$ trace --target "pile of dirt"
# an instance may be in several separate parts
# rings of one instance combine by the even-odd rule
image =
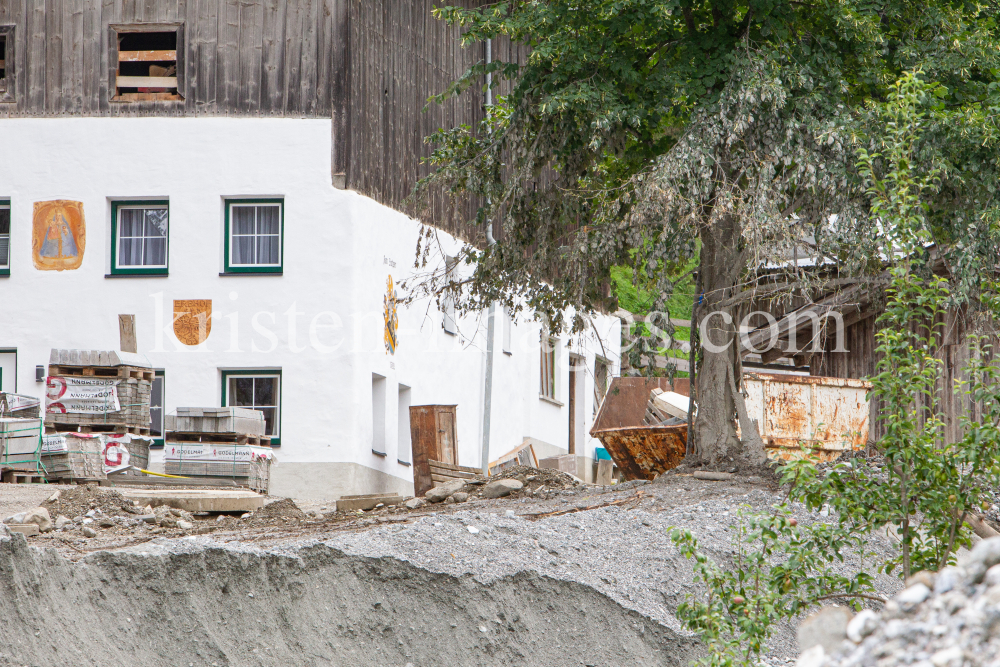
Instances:
[[[69,518],[73,518],[86,515],[90,510],[97,510],[109,516],[127,516],[142,513],[141,508],[136,507],[132,500],[126,498],[116,491],[88,485],[81,485],[68,490],[59,491],[56,498],[47,500],[41,505],[49,511],[50,516],[54,518],[60,515]]]
[[[553,469],[544,469],[521,465],[517,465],[504,469],[499,473],[490,477],[490,481],[498,479],[516,479],[534,487],[541,486],[556,488],[569,488],[578,484],[577,480],[569,474]]]
[[[221,546],[200,538],[159,541],[113,552],[94,553],[78,564],[27,546],[23,536],[0,537],[0,625],[9,639],[0,645],[0,665],[32,665],[40,667],[115,665],[350,665],[358,667],[417,665],[490,665],[498,667],[550,667],[556,665],[684,665],[698,655],[693,639],[625,607],[589,586],[528,572],[499,578],[487,584],[420,568],[398,559],[352,556],[318,543],[274,551]]]
[[[266,523],[271,524],[282,521],[302,521],[309,518],[304,511],[300,509],[292,499],[288,498],[283,499],[272,502],[257,510],[244,520],[256,524]]]

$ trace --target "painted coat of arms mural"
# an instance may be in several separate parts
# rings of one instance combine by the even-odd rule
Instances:
[[[394,354],[398,344],[397,333],[398,324],[397,311],[397,299],[391,274],[387,279],[386,294],[384,298],[384,341],[386,350],[388,354]]]
[[[210,335],[212,323],[212,300],[174,300],[174,310],[173,327],[175,335],[180,342],[189,346],[195,346],[204,342]]]
[[[54,270],[58,271],[78,269],[82,264],[86,243],[86,227],[82,202],[63,200],[34,202],[32,232],[32,246],[33,262],[36,269],[47,271]]]

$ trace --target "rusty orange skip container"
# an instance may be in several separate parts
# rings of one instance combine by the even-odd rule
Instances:
[[[600,440],[616,465],[624,474],[627,479],[651,479],[657,474],[673,468],[680,464],[686,454],[687,428],[686,424],[671,426],[646,426],[643,421],[650,392],[657,387],[665,391],[677,391],[686,395],[688,391],[686,381],[676,381],[673,389],[667,378],[629,378],[614,378],[599,411],[590,434]]]

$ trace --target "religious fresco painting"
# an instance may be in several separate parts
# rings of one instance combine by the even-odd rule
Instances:
[[[77,270],[82,264],[86,242],[86,227],[82,202],[63,200],[34,202],[32,233],[32,246],[33,262],[36,269],[46,271]]]

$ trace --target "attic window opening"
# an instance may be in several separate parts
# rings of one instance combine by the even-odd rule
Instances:
[[[138,26],[116,27],[117,43],[117,67],[114,86],[115,94],[112,100],[124,102],[166,100],[184,100],[180,93],[178,52],[179,30],[177,26],[151,26],[145,29]]]
[[[15,76],[14,60],[15,56],[14,41],[14,33],[15,27],[11,25],[0,25],[0,102],[5,103],[14,102]]]
[[[6,90],[6,63],[7,39],[6,35],[0,34],[0,90]]]

